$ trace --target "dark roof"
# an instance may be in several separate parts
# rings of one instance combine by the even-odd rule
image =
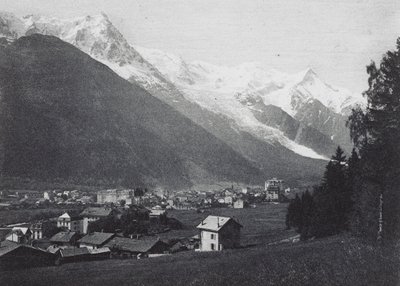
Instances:
[[[89,207],[82,211],[80,215],[84,217],[106,217],[112,214],[113,210],[112,208],[102,207]]]
[[[14,243],[2,243],[0,246],[0,257],[22,246],[22,244]]]
[[[71,242],[71,241],[74,237],[76,234],[76,232],[60,232],[51,237],[50,240],[52,242]]]
[[[4,240],[12,230],[12,228],[0,228],[0,241]]]
[[[118,249],[123,251],[127,251],[137,253],[144,253],[148,252],[158,243],[164,243],[158,239],[148,239],[144,240],[140,239],[134,239],[118,237],[115,237],[106,244],[105,246],[110,248],[111,249]]]
[[[209,216],[200,223],[197,227],[199,229],[214,231],[218,231],[230,222],[233,222],[237,224],[241,227],[243,226],[237,222],[237,221],[230,217],[226,217],[209,215]]]
[[[14,243],[16,242],[4,241],[6,242],[2,242],[0,246],[0,257],[1,257],[17,249],[21,248],[25,248],[31,249],[38,252],[43,253],[48,253],[49,255],[51,254],[44,250],[39,248],[33,247],[29,245]]]
[[[63,257],[71,257],[85,255],[89,254],[89,250],[85,247],[81,248],[67,248],[59,250],[61,251],[62,258]]]
[[[95,245],[101,245],[105,243],[113,237],[115,235],[112,233],[94,232],[89,234],[88,234],[79,240],[77,241],[80,243],[90,244]]]

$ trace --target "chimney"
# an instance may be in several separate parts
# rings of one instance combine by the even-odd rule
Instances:
[[[219,222],[219,216],[217,216],[217,226],[220,227]]]

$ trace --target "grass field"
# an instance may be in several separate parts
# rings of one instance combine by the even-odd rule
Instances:
[[[326,285],[355,286],[378,285],[399,285],[399,255],[394,255],[393,251],[375,249],[361,243],[354,239],[343,236],[329,238],[303,243],[263,246],[212,253],[186,252],[169,256],[139,260],[111,260],[66,264],[58,267],[34,268],[24,270],[0,271],[0,285],[139,285],[286,285],[309,285],[322,286]]]
[[[160,237],[165,239],[192,236],[199,233],[196,227],[201,221],[209,215],[216,215],[233,217],[239,221],[243,226],[241,233],[241,244],[245,246],[250,245],[263,244],[272,242],[295,235],[294,231],[287,231],[285,228],[285,217],[287,208],[287,204],[260,204],[255,208],[236,209],[230,208],[218,208],[206,210],[204,213],[198,213],[194,210],[182,211],[169,211],[168,216],[175,218],[184,224],[184,229],[180,230],[173,230],[166,233],[160,234]]]

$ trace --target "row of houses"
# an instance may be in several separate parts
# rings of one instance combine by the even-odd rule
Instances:
[[[34,246],[27,244],[28,238],[31,234],[29,229],[15,227],[11,233],[0,244],[0,269],[9,267],[13,268],[48,265],[59,265],[63,263],[73,262],[85,260],[91,260],[106,259],[118,257],[124,258],[131,257],[140,258],[163,255],[176,252],[186,246],[180,240],[172,246],[156,237],[151,237],[133,238],[120,236],[115,233],[95,232],[82,236],[78,233],[73,231],[63,231],[56,234],[50,238],[50,245],[46,248]],[[200,233],[199,237],[200,241],[198,251],[221,251],[225,249],[236,248],[240,247],[240,233],[242,225],[234,219],[229,217],[213,216],[207,216],[197,227]],[[25,240],[20,238],[25,236]]]

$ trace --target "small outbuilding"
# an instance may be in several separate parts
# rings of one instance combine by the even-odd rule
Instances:
[[[119,237],[115,237],[105,245],[105,246],[110,248],[113,254],[121,255],[126,256],[126,255],[131,256],[136,255],[161,254],[169,249],[168,244],[158,239],[135,239]]]
[[[64,231],[66,232],[60,232],[51,237],[50,240],[51,243],[56,245],[60,247],[64,247],[75,246],[79,237],[78,233],[69,231]]]
[[[54,265],[56,258],[57,257],[53,254],[38,248],[33,247],[28,245],[15,243],[15,242],[6,241],[1,243],[0,248],[0,269],[10,269],[41,266]]]
[[[80,239],[78,241],[80,247],[86,247],[89,249],[95,249],[103,247],[106,243],[112,239],[115,235],[114,233],[94,232],[89,234],[88,234],[83,237]]]

